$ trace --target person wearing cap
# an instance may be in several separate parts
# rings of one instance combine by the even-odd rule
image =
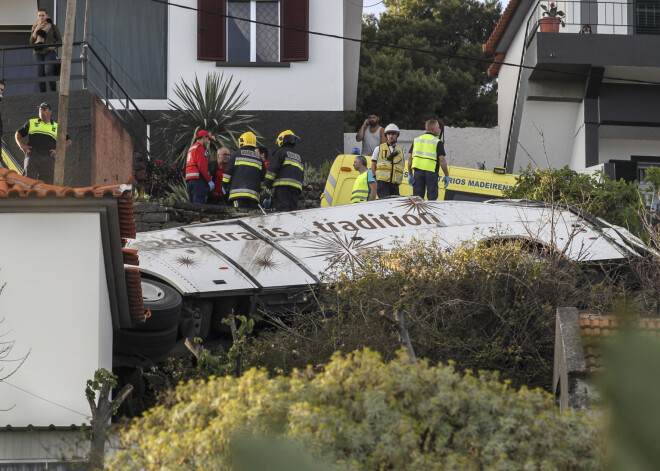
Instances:
[[[208,166],[209,154],[207,150],[210,140],[215,139],[205,130],[199,130],[196,135],[196,140],[192,147],[187,151],[186,166],[186,172],[185,176],[187,193],[191,202],[201,204],[206,203],[207,196],[214,189],[215,185],[209,173]]]
[[[405,171],[405,159],[403,150],[397,144],[397,140],[400,134],[399,128],[394,123],[390,123],[385,129],[386,142],[380,145],[374,149],[371,160],[371,169],[377,183],[377,194],[378,198],[385,198],[391,196],[399,196],[399,186],[403,179],[403,175]]]
[[[53,184],[54,174],[58,124],[52,120],[52,106],[47,103],[41,103],[39,107],[39,118],[31,119],[15,133],[15,141],[25,155],[24,166],[24,175],[35,180],[41,180],[47,184]],[[66,134],[66,149],[72,144],[70,135]],[[28,135],[28,143],[23,142]]]
[[[302,158],[298,153],[294,152],[294,148],[299,138],[290,130],[286,130],[279,134],[277,141],[279,147],[273,154],[269,168],[266,174],[265,185],[268,189],[273,188],[273,205],[275,211],[295,211],[298,206],[298,202],[302,189],[304,177],[304,171]]]
[[[242,134],[238,140],[239,150],[233,152],[227,164],[223,178],[223,192],[229,195],[229,200],[236,208],[255,209],[259,207],[262,184],[266,170],[263,160],[257,152],[257,139],[253,132],[249,131]]]

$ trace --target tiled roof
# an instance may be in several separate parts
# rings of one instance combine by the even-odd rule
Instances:
[[[506,55],[503,53],[501,53],[496,56],[495,60],[492,65],[491,65],[487,71],[487,75],[490,77],[497,77],[498,74],[501,66],[501,64],[504,60]]]
[[[615,334],[620,328],[621,321],[616,316],[593,313],[580,313],[580,329],[586,366],[592,371],[597,370],[601,367],[601,358],[598,346],[603,340]],[[636,318],[630,320],[630,325],[643,330],[651,335],[660,336],[660,318]]]
[[[482,46],[483,50],[486,54],[496,54],[496,48],[509,25],[515,13],[522,1],[523,0],[510,0],[506,8],[486,43]],[[499,64],[494,63],[488,70],[488,76],[496,76],[499,71]],[[505,58],[503,56],[500,60],[500,55],[495,59],[501,61]]]
[[[83,188],[74,188],[51,185],[22,176],[13,171],[0,167],[0,198],[21,198],[66,199],[115,197],[117,202],[118,222],[123,247],[127,238],[136,238],[136,232],[131,187],[125,185],[103,186],[95,186]],[[139,270],[134,268],[125,268],[125,274],[131,317],[135,320],[143,318],[144,310],[141,288],[141,282]],[[132,265],[138,265],[137,252],[133,250],[123,249],[124,263]]]

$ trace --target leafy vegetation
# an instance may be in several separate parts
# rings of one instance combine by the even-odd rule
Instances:
[[[592,273],[559,254],[517,242],[487,246],[468,245],[449,252],[435,244],[414,240],[386,253],[372,252],[362,254],[361,263],[339,266],[335,275],[339,281],[327,286],[322,296],[322,308],[318,313],[293,315],[290,327],[262,333],[253,342],[246,360],[252,365],[266,366],[273,373],[287,373],[310,364],[321,368],[337,349],[346,352],[367,347],[377,351],[387,360],[395,358],[399,344],[397,328],[388,321],[396,309],[402,307],[415,353],[435,364],[452,360],[459,369],[497,370],[516,387],[523,385],[548,388],[551,383],[552,371],[555,311],[558,305],[597,309],[609,307],[619,290],[607,279],[597,283],[590,279]]]
[[[532,199],[549,202],[576,205],[583,210],[614,224],[625,227],[634,233],[639,233],[642,227],[643,214],[645,210],[645,199],[637,187],[637,182],[613,181],[600,172],[594,175],[578,173],[567,166],[561,169],[540,170],[529,167],[522,172],[515,187],[503,191],[503,197],[508,198]]]
[[[247,95],[240,90],[241,82],[234,85],[232,76],[225,78],[224,74],[208,73],[203,89],[197,77],[192,84],[182,81],[175,85],[174,92],[179,101],[169,100],[170,111],[162,114],[157,131],[157,137],[166,143],[166,148],[171,149],[171,157],[182,161],[189,147],[194,143],[196,132],[204,128],[216,139],[210,143],[210,152],[213,156],[219,147],[236,148],[237,136],[250,129],[249,125],[254,121],[254,115],[241,110],[247,105]]]
[[[180,385],[168,398],[167,404],[153,409],[137,420],[122,434],[120,450],[108,463],[109,470],[145,470],[232,469],[234,443],[241,437],[266,434],[293,439],[312,455],[335,463],[337,470],[419,470],[596,469],[602,456],[596,422],[584,415],[557,412],[549,395],[524,388],[517,392],[487,373],[458,375],[452,366],[430,366],[424,361],[412,361],[403,354],[386,363],[376,353],[365,351],[343,356],[335,354],[327,367],[315,374],[311,368],[292,372],[290,377],[269,377],[266,371],[253,369],[240,378],[228,376]]]
[[[190,200],[185,183],[178,184],[174,184],[170,185],[170,190],[167,197],[163,201],[164,204],[168,206],[172,206],[177,203],[186,203],[190,202]]]
[[[501,14],[501,3],[495,0],[384,0],[388,8],[378,19],[372,16],[366,18],[362,30],[362,39],[371,42],[362,45],[361,49],[356,112],[346,113],[345,128],[347,132],[355,131],[369,113],[376,112],[381,118],[381,122],[394,122],[402,129],[420,129],[426,120],[435,117],[448,126],[493,126],[497,124],[497,87],[495,79],[487,76],[489,62],[482,51],[482,45],[486,43]],[[375,43],[395,45],[411,49],[404,50],[388,48]],[[419,50],[432,51],[425,54]]]

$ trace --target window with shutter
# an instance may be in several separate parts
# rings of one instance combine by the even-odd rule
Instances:
[[[309,13],[308,0],[198,0],[199,9],[210,13],[200,12],[198,16],[198,60],[226,61],[236,63],[270,63],[308,60],[308,37]],[[275,27],[279,25],[302,30],[298,31]]]
[[[226,32],[226,0],[198,0],[198,60],[203,60],[222,61],[226,60],[226,46],[225,42]]]
[[[280,30],[276,27],[279,23],[279,1],[266,0],[236,1],[230,0],[227,3],[227,62],[262,62],[269,63],[280,61]]]
[[[306,32],[309,28],[309,0],[281,0],[281,23],[284,28],[282,30],[282,44],[281,61],[305,61],[309,59],[309,34]],[[285,28],[292,28],[302,31],[297,31]]]

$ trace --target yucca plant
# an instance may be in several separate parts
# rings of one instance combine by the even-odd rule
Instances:
[[[177,184],[172,184],[168,193],[166,197],[163,201],[166,206],[172,206],[176,203],[189,203],[190,201],[187,191],[185,183],[181,183]]]
[[[225,78],[224,74],[208,73],[203,88],[196,75],[193,84],[182,81],[176,84],[174,90],[178,102],[170,99],[168,103],[170,111],[162,113],[158,125],[157,136],[165,141],[171,150],[170,157],[179,160],[184,158],[188,148],[193,144],[197,130],[204,129],[217,139],[211,142],[209,150],[212,156],[219,147],[236,148],[236,141],[239,135],[249,130],[255,131],[249,126],[254,120],[254,115],[240,111],[246,106],[248,95],[240,91],[241,81],[234,85],[232,75]]]

